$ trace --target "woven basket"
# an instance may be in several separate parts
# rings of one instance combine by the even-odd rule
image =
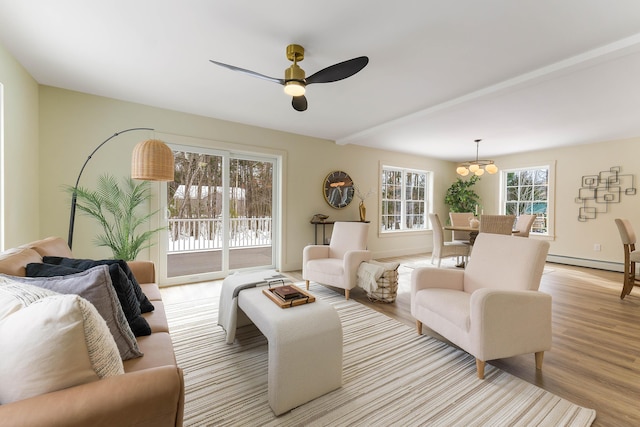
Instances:
[[[377,281],[378,289],[366,294],[371,302],[392,303],[396,300],[398,285],[398,271],[399,263],[384,263],[386,264],[378,263],[384,266],[385,270],[381,277]]]

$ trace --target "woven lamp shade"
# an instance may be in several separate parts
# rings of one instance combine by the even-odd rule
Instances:
[[[174,181],[174,158],[172,150],[166,144],[159,140],[152,139],[139,143],[134,149],[132,155],[132,160],[131,177],[134,179],[154,181]]]

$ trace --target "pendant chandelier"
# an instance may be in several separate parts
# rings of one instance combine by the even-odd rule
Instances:
[[[476,174],[474,175],[480,176],[487,172],[490,174],[494,174],[498,171],[498,167],[495,165],[493,160],[478,160],[479,142],[482,140],[480,139],[475,140],[476,144],[476,159],[463,162],[457,167],[456,171],[459,175],[463,176],[467,176],[470,172]]]

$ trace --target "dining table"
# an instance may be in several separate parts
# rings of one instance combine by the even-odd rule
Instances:
[[[446,230],[453,231],[470,232],[470,237],[469,242],[472,246],[476,238],[479,233],[479,227],[475,227],[459,225],[449,225],[442,227]],[[512,234],[516,234],[520,231],[515,229],[512,230]]]
[[[473,245],[477,236],[479,232],[479,228],[477,227],[466,226],[458,225],[448,225],[443,227],[446,230],[452,231],[469,232],[469,242],[472,246]]]

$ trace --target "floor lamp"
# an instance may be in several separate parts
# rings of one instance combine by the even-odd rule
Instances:
[[[131,176],[134,179],[153,181],[174,181],[174,158],[172,150],[164,143],[160,140],[150,139],[137,144],[132,153]],[[96,147],[87,158],[84,163],[76,180],[72,196],[70,215],[68,241],[68,245],[71,250],[72,247],[75,216],[77,201],[77,190],[81,176],[87,164],[94,154],[104,145],[112,139],[123,133],[141,130],[155,130],[151,128],[132,128],[115,133]]]

